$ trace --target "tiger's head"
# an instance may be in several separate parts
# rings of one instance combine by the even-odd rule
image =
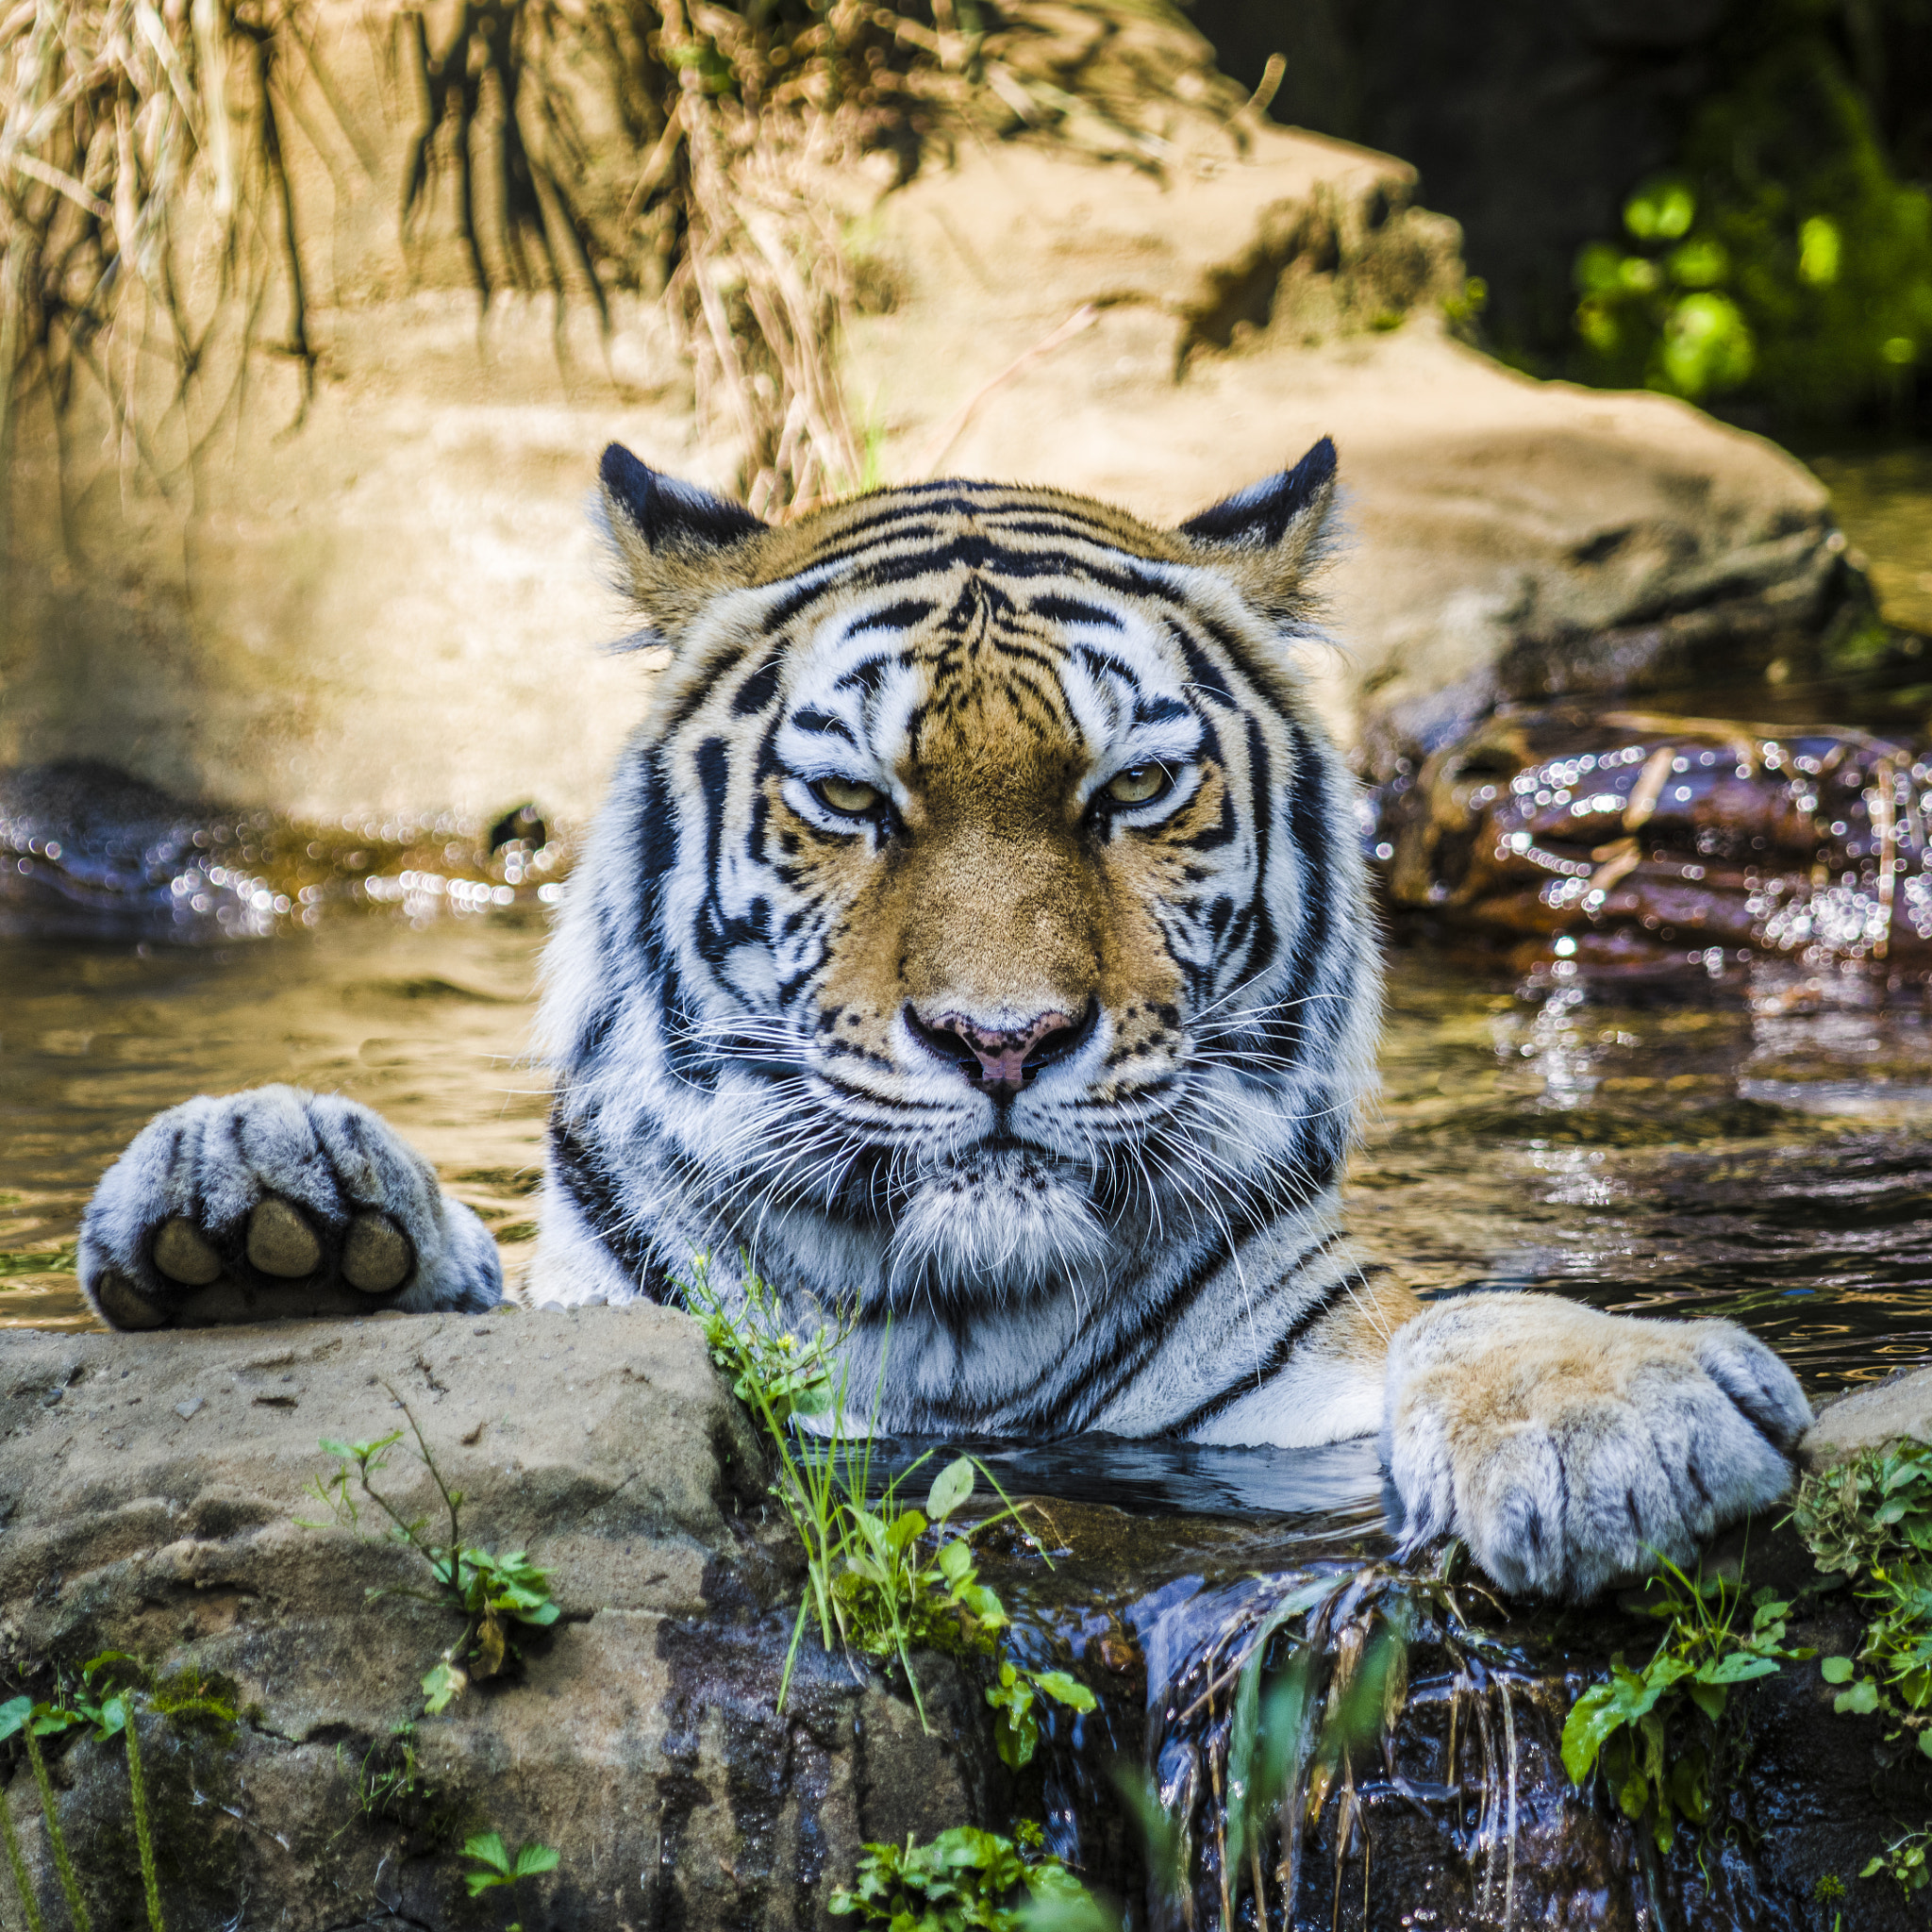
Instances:
[[[1070,1283],[1119,1293],[1157,1247],[1225,1253],[1260,1212],[1331,1192],[1369,1080],[1378,977],[1350,780],[1307,705],[1295,661],[1334,492],[1335,449],[1325,438],[1290,470],[1168,531],[1070,493],[956,481],[877,491],[773,528],[734,505],[662,477],[614,444],[603,458],[604,511],[624,590],[669,658],[569,895],[545,1001],[547,1050],[559,1074],[558,1148],[583,1169],[584,1213],[630,1271],[674,1268],[695,1248],[740,1250],[795,1289],[881,1308],[997,1308]]]

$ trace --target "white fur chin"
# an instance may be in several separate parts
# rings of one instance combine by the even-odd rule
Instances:
[[[1068,1274],[1103,1256],[1108,1239],[1086,1185],[1048,1157],[1019,1149],[970,1152],[923,1178],[898,1217],[891,1253],[891,1278],[895,1299],[923,1293],[967,1301],[1007,1300],[1065,1282]]]

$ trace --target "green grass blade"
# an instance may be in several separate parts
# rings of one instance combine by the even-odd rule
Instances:
[[[58,1821],[54,1792],[38,1739],[30,1723],[24,1733],[31,1767],[39,1789],[57,1874],[76,1932],[92,1932],[92,1924]]]

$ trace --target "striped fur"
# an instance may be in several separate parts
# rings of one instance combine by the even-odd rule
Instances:
[[[624,757],[548,958],[541,1036],[558,1081],[533,1298],[558,1302],[672,1296],[700,1252],[727,1297],[756,1266],[797,1329],[849,1323],[850,1390],[888,1428],[940,1432],[1174,1434],[1208,1442],[1305,1444],[1375,1433],[1415,1540],[1457,1534],[1506,1587],[1579,1598],[1665,1556],[1686,1562],[1713,1529],[1781,1493],[1807,1406],[1776,1356],[1731,1324],[1621,1321],[1550,1295],[1465,1296],[1424,1309],[1404,1286],[1357,1268],[1337,1231],[1337,1187],[1371,1080],[1379,970],[1348,776],[1306,705],[1296,667],[1335,473],[1325,441],[1295,467],[1171,532],[1055,491],[953,482],[874,493],[779,529],[607,451],[606,501],[613,556],[648,632],[672,646],[650,712]],[[102,1179],[81,1227],[80,1279],[103,1319],[128,1329],[350,1307],[484,1308],[503,1292],[490,1235],[377,1115],[346,1100],[272,1088],[185,1102],[153,1121]]]
[[[731,520],[685,539],[693,501],[641,501],[620,451],[607,462],[607,515],[629,590],[675,657],[621,764],[551,955],[541,1033],[559,1081],[536,1296],[661,1295],[703,1250],[724,1285],[747,1257],[804,1325],[841,1308],[854,1316],[854,1386],[871,1391],[884,1359],[883,1414],[893,1426],[1019,1432],[1090,1428],[1319,1441],[1376,1426],[1380,1360],[1311,1391],[1283,1379],[1300,1337],[1359,1284],[1335,1233],[1336,1187],[1371,1077],[1379,981],[1350,779],[1303,697],[1294,654],[1309,638],[1304,585],[1332,494],[1333,450],[1321,444],[1297,470],[1174,533],[1065,493],[955,481],[877,492],[774,531]],[[1007,1024],[1050,1008],[1088,1018],[1079,1048],[1000,1105],[934,1056],[907,1017],[941,1008]],[[891,805],[867,824],[839,819],[810,790],[825,776],[874,787]],[[1147,807],[1116,807],[1103,788],[1117,772],[1152,763],[1173,774],[1173,790]]]

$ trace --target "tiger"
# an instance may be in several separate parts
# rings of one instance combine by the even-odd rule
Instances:
[[[1325,437],[1291,466],[1170,529],[1066,491],[951,479],[876,489],[773,525],[611,444],[601,458],[602,531],[641,641],[668,652],[568,887],[545,957],[536,1050],[555,1079],[535,1257],[520,1298],[541,1305],[687,1299],[698,1257],[716,1307],[837,1340],[841,1377],[892,1433],[1025,1440],[1081,1433],[1290,1447],[1374,1438],[1409,1550],[1455,1535],[1503,1590],[1573,1601],[1697,1550],[1721,1526],[1782,1496],[1810,1409],[1790,1369],[1734,1324],[1612,1316],[1546,1293],[1474,1292],[1427,1301],[1349,1246],[1339,1191],[1374,1089],[1381,945],[1349,769],[1309,701],[1310,648],[1325,641],[1319,573],[1337,544],[1337,449]],[[99,1317],[125,1330],[203,1321],[211,1307],[484,1311],[506,1296],[492,1238],[379,1115],[347,1099],[279,1087],[190,1100],[155,1119],[105,1174],[82,1219],[78,1274]]]

